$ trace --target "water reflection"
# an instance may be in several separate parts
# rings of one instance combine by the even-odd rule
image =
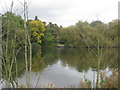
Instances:
[[[54,83],[57,88],[64,87],[78,87],[81,79],[83,79],[85,75],[89,80],[93,81],[94,77],[92,76],[94,76],[94,72],[90,69],[86,72],[79,72],[74,68],[69,67],[69,66],[67,67],[63,66],[61,60],[57,60],[59,61],[57,62],[56,63],[52,65],[48,65],[41,73],[41,71],[37,72],[33,72],[35,73],[31,72],[30,74],[31,78],[31,82],[34,87],[36,86],[36,84],[38,88],[39,87],[43,87],[41,86],[46,85],[49,83]],[[19,80],[20,83],[26,85],[26,81],[25,83],[26,78],[26,74],[25,72]],[[39,84],[38,86],[37,83],[37,82],[39,78]],[[95,75],[96,77],[96,74]]]
[[[97,58],[93,53],[89,53],[88,49],[82,48],[47,48],[47,47],[42,50],[44,51],[37,51],[35,55],[34,55],[32,67],[32,72],[30,73],[30,77],[31,83],[33,87],[41,87],[44,85],[48,85],[46,84],[51,83],[55,84],[56,87],[78,87],[80,82],[80,80],[84,78],[84,76],[90,80],[94,83],[96,79],[97,64],[98,64]],[[118,66],[118,50],[116,49],[104,49],[102,55],[100,65],[100,70],[106,71],[108,76],[109,75],[111,74],[111,69],[119,67]],[[21,52],[20,54],[19,52],[17,59],[18,57],[18,63],[19,73],[18,71],[19,77],[19,84],[22,85],[20,84],[26,85],[26,79],[25,64],[24,57]],[[15,73],[13,68],[13,75]],[[38,86],[37,84],[38,82]]]
[[[46,58],[46,62],[49,66],[49,64],[53,64],[59,60],[60,59],[63,65],[66,66],[66,65],[71,67],[75,67],[79,72],[87,71],[91,68],[95,69],[96,71],[98,62],[97,60],[98,56],[97,58],[94,54],[90,53],[89,53],[88,49],[82,48],[49,48],[46,50],[44,50],[44,52],[43,56],[44,54],[43,58],[45,55],[49,55]],[[108,67],[112,69],[113,68],[117,67],[118,65],[117,66],[118,60],[118,50],[116,49],[105,49],[102,54],[100,66],[100,69],[103,70],[107,68]]]
[[[34,59],[33,65],[33,69],[30,75],[31,77],[31,82],[35,88],[37,81],[38,83],[37,87],[41,87],[44,85],[48,85],[46,84],[51,83],[55,84],[55,86],[59,88],[60,87],[78,87],[80,82],[80,80],[84,78],[84,76],[90,80],[94,83],[96,79],[97,61],[97,57],[94,57],[96,56],[90,54],[87,49],[69,48],[45,48],[42,53],[42,57],[41,54],[41,52],[39,52],[37,57],[35,61]],[[111,69],[116,68],[117,66],[117,50],[115,49],[105,49],[103,53],[100,66],[100,70],[106,71],[108,76],[109,75],[111,74]],[[23,73],[19,80],[21,84],[24,84],[25,86],[25,73]],[[39,78],[39,83],[38,81]],[[42,59],[42,63],[41,61]]]

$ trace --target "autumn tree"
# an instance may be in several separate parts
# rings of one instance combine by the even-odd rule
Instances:
[[[44,35],[45,30],[45,26],[43,22],[39,20],[32,20],[28,22],[29,27],[32,37],[31,35],[32,41],[32,42],[36,42],[40,44],[42,43],[42,38]]]

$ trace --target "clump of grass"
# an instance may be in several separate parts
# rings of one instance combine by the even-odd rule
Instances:
[[[92,86],[92,84],[90,80],[88,80],[85,76],[84,79],[81,79],[80,84],[80,88],[91,88]]]
[[[54,84],[50,83],[46,84],[48,85],[43,85],[39,87],[38,85],[38,88],[56,88]],[[28,87],[24,86],[26,85],[21,84],[21,86],[20,84],[18,88],[35,88],[31,85]]]
[[[100,81],[101,79],[100,84],[101,88],[118,88],[118,71],[116,70],[112,70],[112,74],[109,76],[105,76],[107,75],[103,72],[100,73]]]
[[[56,88],[54,84],[52,83],[48,83],[48,85],[43,85],[42,88]]]
[[[17,88],[27,88],[23,85],[21,85]]]
[[[107,76],[105,72],[101,72],[99,73],[100,75],[100,88],[118,88],[118,70],[114,69],[113,71],[112,69],[112,74],[109,76]],[[91,81],[86,78],[83,79],[85,80],[81,80],[80,83],[80,88],[92,88],[92,84]]]

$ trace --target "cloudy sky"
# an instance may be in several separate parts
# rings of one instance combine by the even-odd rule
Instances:
[[[40,20],[44,21],[49,22],[57,23],[59,25],[66,26],[73,25],[80,20],[85,21],[92,22],[93,20],[97,20],[97,19],[102,21],[106,23],[107,23],[113,20],[118,18],[118,1],[120,0],[28,0],[26,1],[30,2],[29,9],[29,18],[32,19],[35,17],[33,16],[38,16]],[[14,7],[13,11],[19,14],[20,14],[23,9],[21,4],[18,2],[22,2],[23,4],[23,0],[0,0],[0,12],[3,13],[6,11],[7,11],[11,4],[11,1],[14,1]]]

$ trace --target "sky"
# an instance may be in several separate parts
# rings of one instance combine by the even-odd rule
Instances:
[[[107,23],[113,20],[118,18],[118,4],[119,0],[27,0],[29,5],[28,7],[29,19],[34,19],[35,16],[38,16],[40,20],[44,21],[48,23],[48,22],[52,22],[58,24],[59,26],[61,25],[65,27],[72,25],[73,25],[79,21],[88,21],[89,23],[96,20],[100,20],[105,23]],[[23,7],[21,3],[23,3],[24,0],[0,0],[0,13],[2,13],[6,12],[11,5],[11,1],[14,1],[13,12],[14,12],[21,15],[21,16],[23,15],[22,10],[23,12]]]

